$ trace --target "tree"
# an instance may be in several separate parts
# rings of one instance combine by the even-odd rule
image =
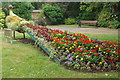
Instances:
[[[28,20],[31,19],[31,15],[32,11],[34,8],[34,6],[29,2],[3,2],[2,4],[2,8],[5,9],[6,7],[7,11],[5,12],[7,16],[9,13],[9,11],[8,6],[11,5],[13,6],[13,12],[20,17]]]

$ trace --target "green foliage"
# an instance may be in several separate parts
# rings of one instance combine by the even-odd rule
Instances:
[[[109,28],[115,29],[119,28],[120,24],[120,22],[116,20],[112,21],[109,21]]]
[[[99,15],[98,20],[98,25],[101,27],[107,27],[108,25],[109,20],[110,22],[111,11],[110,13],[109,9],[106,9],[106,8],[102,10],[98,15]]]
[[[76,24],[76,23],[75,19],[71,18],[67,18],[66,20],[65,18],[65,24],[68,25]]]
[[[34,8],[30,2],[11,2],[13,3],[8,2],[4,2],[2,5],[2,7],[7,9],[8,10],[6,14],[7,14],[8,16],[9,12],[8,6],[11,5],[13,6],[13,11],[12,9],[13,13],[14,13],[19,16],[19,17],[24,18],[28,20],[31,19],[31,15],[32,11]]]
[[[54,4],[52,5],[48,4],[44,7],[43,11],[44,9],[44,13],[47,19],[49,19],[51,22],[51,24],[58,24],[63,23],[64,19],[64,13],[62,9],[56,4]]]
[[[19,23],[17,22],[11,22],[8,27],[9,29],[14,30],[14,31],[18,29]]]
[[[45,17],[44,12],[45,11],[41,11],[40,14],[39,18],[40,17],[41,18]]]
[[[78,14],[80,15],[76,18],[83,20],[96,20],[96,14],[95,16],[96,12],[93,12],[85,11]]]
[[[0,27],[4,27],[5,25],[5,19],[4,21],[5,17],[5,13],[1,10],[0,11]]]

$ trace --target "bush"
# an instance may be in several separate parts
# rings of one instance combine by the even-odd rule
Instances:
[[[83,20],[96,20],[96,13],[95,12],[91,12],[85,11],[78,14],[80,15],[76,18]]]
[[[0,27],[4,27],[5,25],[5,14],[1,9],[0,11]]]
[[[99,15],[98,20],[98,26],[103,27],[108,27],[109,24],[108,24],[110,20],[111,12],[110,13],[109,9],[104,9],[97,15]]]
[[[64,19],[64,13],[62,9],[56,4],[51,5],[49,4],[48,4],[43,8],[44,12],[44,13],[46,17],[46,19],[49,19],[52,25],[53,24],[59,24],[63,23]]]
[[[2,7],[7,9],[8,10],[6,14],[7,14],[8,16],[9,12],[8,6],[11,5],[13,6],[13,10],[12,10],[14,14],[18,15],[20,17],[28,20],[31,19],[31,15],[32,11],[34,8],[30,2],[13,2],[11,3],[7,2],[3,2],[2,5]]]
[[[76,23],[75,19],[71,18],[67,18],[66,20],[65,18],[65,24],[68,25],[76,24]]]
[[[120,22],[116,20],[112,21],[109,21],[109,28],[115,29],[119,28],[120,24]]]

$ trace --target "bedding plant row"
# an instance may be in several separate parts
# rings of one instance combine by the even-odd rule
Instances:
[[[60,30],[57,30],[45,27],[40,27],[37,25],[27,24],[27,30],[31,32],[43,45],[46,48],[51,52],[50,57],[53,58],[53,56],[56,57],[58,57],[65,66],[72,67],[72,68],[81,71],[79,70],[88,71],[107,71],[114,70],[118,71],[120,70],[119,63],[120,65],[119,58],[120,46],[119,48],[120,43],[115,42],[94,40],[94,39],[89,38],[85,35],[80,33],[77,34],[64,31]]]

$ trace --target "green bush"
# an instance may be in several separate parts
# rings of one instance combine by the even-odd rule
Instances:
[[[96,20],[96,16],[97,14],[95,12],[85,11],[78,14],[80,15],[76,18],[83,20]]]
[[[71,18],[67,18],[66,20],[65,18],[65,24],[68,25],[76,24],[76,23],[75,19]]]
[[[64,13],[62,9],[56,4],[50,5],[51,4],[47,4],[47,6],[46,4],[44,8],[43,8],[45,16],[46,16],[46,19],[49,19],[51,24],[59,24],[63,23],[64,19]]]
[[[108,27],[110,25],[108,24],[110,20],[111,12],[110,13],[109,9],[105,9],[107,8],[103,9],[98,15],[99,16],[98,19],[98,26],[103,27]]]
[[[7,9],[8,10],[6,14],[7,14],[8,16],[9,12],[8,6],[11,5],[13,6],[13,10],[12,10],[14,14],[18,15],[20,17],[28,20],[31,19],[31,15],[32,11],[34,8],[30,2],[3,2],[2,5],[2,7]]]
[[[120,22],[116,20],[112,21],[109,21],[109,28],[115,29],[119,28],[120,24]]]
[[[5,27],[5,14],[1,9],[0,11],[0,28],[3,27]]]

